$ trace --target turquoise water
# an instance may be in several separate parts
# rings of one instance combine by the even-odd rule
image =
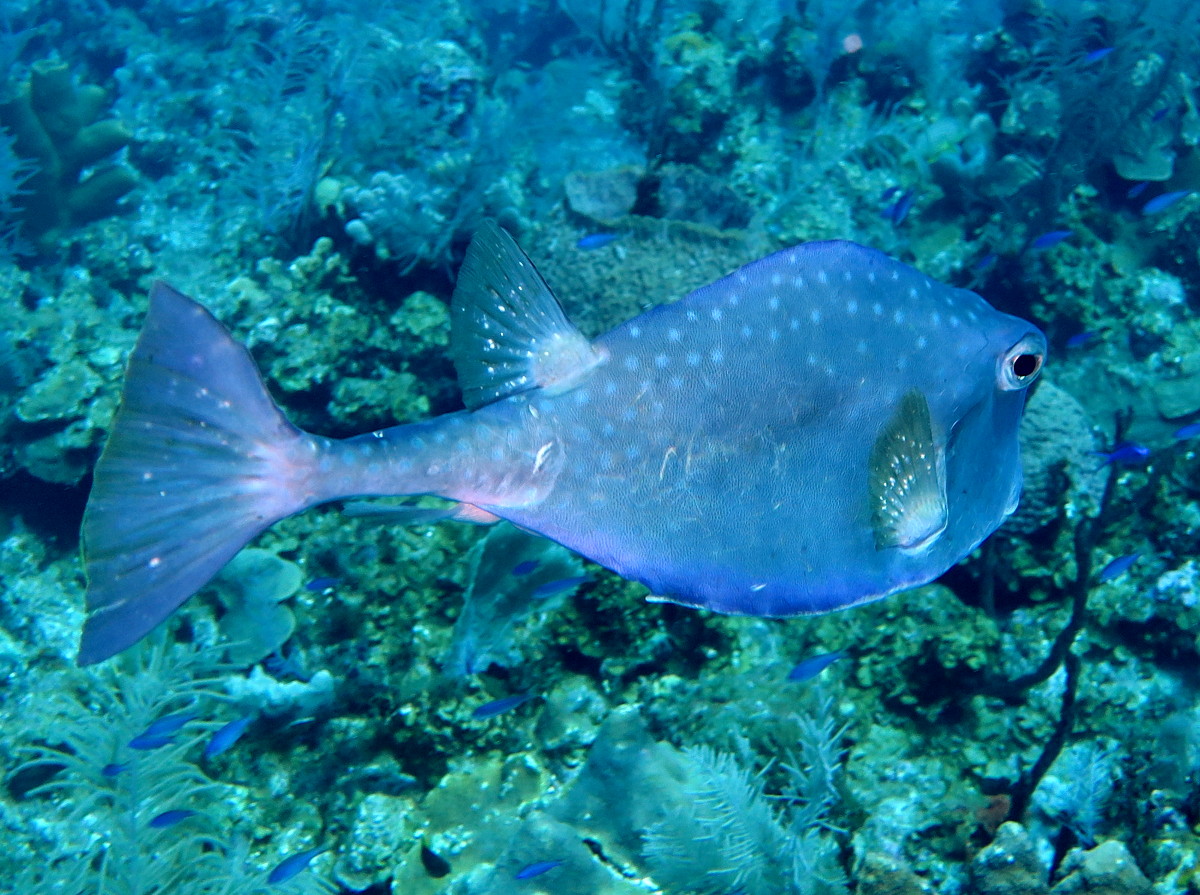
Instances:
[[[1200,559],[1200,322],[1199,8],[1191,2],[913,2],[707,3],[628,0],[422,4],[10,3],[0,4],[0,213],[0,802],[0,892],[713,893],[1195,891],[1200,815]],[[582,332],[591,337],[770,253],[810,240],[851,239],[1039,325],[1051,347],[1021,427],[1025,482],[1020,508],[982,547],[931,585],[833,614],[786,620],[727,617],[647,600],[646,589],[518,530],[322,507],[275,524],[145,640],[109,661],[76,667],[85,589],[79,534],[93,469],[114,420],[126,366],[157,279],[197,298],[246,345],[280,408],[303,429],[339,438],[462,409],[450,347],[450,294],[471,234],[489,217],[515,235]]]

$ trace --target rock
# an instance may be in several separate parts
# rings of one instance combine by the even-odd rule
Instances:
[[[1138,895],[1153,895],[1154,888],[1140,870],[1124,845],[1116,841],[1107,841],[1087,851],[1075,849],[1068,854],[1060,868],[1061,881],[1053,888],[1052,895]]]
[[[1048,869],[1044,866],[1028,833],[1021,825],[1013,822],[1007,822],[1001,825],[994,840],[975,857],[970,866],[970,873],[974,891],[980,895],[1046,895],[1049,891],[1047,883]]]
[[[564,184],[568,206],[575,212],[602,224],[612,222],[632,213],[637,200],[638,188],[644,173],[640,168],[633,166],[625,166],[598,172],[578,172],[567,175]]]

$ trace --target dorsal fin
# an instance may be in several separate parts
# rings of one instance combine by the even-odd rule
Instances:
[[[506,232],[490,219],[475,233],[460,270],[452,302],[452,353],[466,407],[473,410],[502,398],[537,388],[559,393],[577,386],[604,357],[571,323],[531,261]]]

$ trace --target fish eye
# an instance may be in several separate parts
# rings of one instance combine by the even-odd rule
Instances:
[[[1002,361],[999,378],[999,385],[1004,390],[1016,390],[1028,387],[1038,376],[1043,365],[1045,353],[1045,340],[1040,334],[1028,334],[1007,351]]]

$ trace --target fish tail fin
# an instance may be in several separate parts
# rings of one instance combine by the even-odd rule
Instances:
[[[201,305],[161,282],[151,289],[149,313],[127,368],[121,404],[96,470],[83,522],[82,545],[88,582],[86,619],[77,660],[82,666],[104,660],[137,642],[212,578],[241,547],[271,524],[317,502],[313,490],[320,440],[292,426],[271,399],[248,351]]]

